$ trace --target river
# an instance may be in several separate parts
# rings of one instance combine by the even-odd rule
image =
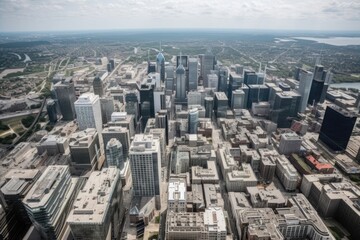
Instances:
[[[352,82],[350,83],[335,83],[330,85],[330,87],[337,88],[350,88],[359,89],[360,91],[360,82]]]

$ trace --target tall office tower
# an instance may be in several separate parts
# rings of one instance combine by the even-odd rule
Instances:
[[[105,96],[107,97],[101,97],[100,100],[101,111],[102,117],[102,121],[104,124],[111,120],[111,114],[115,111],[114,104],[114,98],[110,96]]]
[[[239,64],[235,64],[235,71],[238,75],[243,76],[244,72],[244,66],[243,66]]]
[[[320,99],[323,91],[324,83],[328,73],[325,70],[324,72],[324,67],[320,65],[316,65],[315,67],[314,74],[313,78],[310,92],[308,100],[308,104],[312,105],[314,102],[316,103],[320,102]]]
[[[264,84],[265,82],[265,78],[266,76],[264,72],[258,72],[257,74],[256,72],[257,78],[257,84]]]
[[[2,178],[1,197],[1,210],[0,221],[1,225],[0,230],[0,239],[15,240],[22,239],[31,226],[31,222],[22,201],[41,174],[38,169],[9,169],[6,174],[4,174]]]
[[[112,72],[115,68],[115,63],[114,59],[110,59],[109,62],[111,66]]]
[[[324,84],[321,95],[319,101],[321,103],[323,103],[325,100],[328,88],[332,81],[333,75],[330,71],[324,71],[325,76],[324,77]]]
[[[154,90],[156,86],[156,80],[153,78],[145,78],[142,82],[139,90],[140,94],[140,114],[142,126],[142,132],[145,127],[148,119],[148,118],[152,118],[155,116],[154,103]]]
[[[308,103],[308,100],[310,92],[313,76],[314,75],[310,72],[302,69],[299,69],[297,76],[298,76],[299,83],[299,87],[298,92],[300,93],[301,97],[301,104],[299,110],[299,112],[303,113],[305,110]]]
[[[227,68],[224,67],[220,67],[219,72],[218,90],[218,91],[222,92],[227,93],[228,87],[228,72]]]
[[[189,134],[197,134],[197,130],[199,122],[199,112],[197,108],[196,108],[189,110],[188,119],[188,130]]]
[[[121,170],[124,168],[124,157],[122,143],[121,145],[120,141],[115,138],[111,138],[107,143],[106,148],[106,152],[105,150],[106,156],[106,162],[108,167],[110,166],[114,166]]]
[[[298,110],[301,103],[301,95],[296,92],[292,91],[285,91],[287,92],[277,93],[276,94],[273,108],[270,114],[270,118],[273,122],[277,123],[277,127],[280,128],[289,128],[291,125],[293,119],[297,117]]]
[[[155,88],[153,93],[154,95],[154,112],[156,113],[162,109],[166,109],[165,95],[165,91],[164,87],[158,87],[156,88]]]
[[[227,114],[228,102],[228,100],[225,93],[221,92],[215,92],[214,103],[214,107],[215,117],[218,118],[226,118]]]
[[[205,88],[210,88],[214,90],[216,92],[218,91],[219,79],[217,74],[213,73],[207,75],[207,84],[209,85],[204,85]]]
[[[71,165],[74,169],[77,175],[81,175],[81,174],[98,168],[98,166],[102,164],[101,161],[101,153],[99,139],[96,129],[92,128],[88,128],[88,129],[78,132],[73,133],[70,137],[69,144],[70,151],[71,155]]]
[[[182,64],[186,71],[187,69],[188,71],[188,56],[184,55],[178,55],[176,58],[176,67],[177,69],[179,65]]]
[[[162,55],[162,51],[160,48],[160,51],[157,56],[156,59],[156,72],[160,74],[160,79],[163,83],[165,80],[165,58],[163,54]]]
[[[247,102],[247,108],[250,109],[251,109],[253,103],[263,102],[265,101],[266,103],[269,99],[269,88],[265,85],[248,85],[249,89],[248,97]]]
[[[80,131],[89,128],[96,128],[96,129],[100,134],[102,130],[102,122],[101,107],[99,99],[99,96],[92,93],[83,93],[78,99],[75,103],[75,108],[77,116],[77,120],[79,127]]]
[[[52,165],[47,167],[45,171],[32,187],[24,199],[23,203],[30,218],[34,226],[44,239],[62,239],[62,234],[66,226],[66,218],[70,210],[72,200],[75,196],[78,179],[76,178],[71,178],[69,166],[61,165]]]
[[[157,208],[160,208],[160,201],[161,189],[160,185],[161,175],[161,157],[159,139],[154,139],[152,135],[136,134],[131,144],[129,155],[129,159],[131,168],[133,187],[133,192],[134,196],[151,197],[155,196],[156,198]]]
[[[305,70],[299,67],[296,67],[294,73],[294,79],[299,81],[300,79],[300,72]]]
[[[202,93],[198,91],[190,91],[189,93],[188,91],[187,98],[187,102],[188,106],[195,105],[202,105]]]
[[[245,92],[243,90],[239,89],[238,90],[234,90],[232,94],[231,105],[231,109],[241,109],[245,108],[244,101],[245,103]]]
[[[99,97],[102,97],[104,94],[104,83],[102,79],[101,80],[100,76],[96,76],[93,81],[93,90],[95,95],[99,95]]]
[[[326,109],[319,136],[319,140],[320,140],[325,144],[332,150],[338,152],[344,152],[346,149],[354,127],[357,118],[355,114],[336,106],[328,106]]]
[[[281,135],[279,146],[279,153],[287,155],[293,153],[297,153],[300,151],[302,140],[300,136],[299,136],[295,133],[285,133]]]
[[[205,97],[205,116],[206,118],[210,118],[211,119],[213,115],[214,103],[214,98],[212,97]]]
[[[130,136],[129,129],[124,127],[118,126],[110,126],[105,128],[104,127],[102,134],[104,146],[106,147],[109,141],[113,138],[117,139],[121,143],[123,150],[124,160],[125,162],[128,156],[130,145]]]
[[[231,72],[229,75],[229,81],[228,90],[227,94],[229,101],[228,105],[231,106],[232,92],[235,90],[239,89],[243,84],[243,77],[240,75],[234,72]]]
[[[258,79],[256,73],[253,71],[245,70],[244,73],[244,84],[250,85],[257,84],[258,84]]]
[[[157,112],[155,116],[155,127],[157,128],[161,128],[165,129],[166,146],[168,144],[169,136],[168,137],[169,132],[168,119],[168,115],[167,110],[161,110]]]
[[[183,65],[181,64],[180,63],[178,67],[176,70],[176,89],[175,102],[178,103],[185,104],[187,103],[186,98],[186,78],[185,69]]]
[[[74,204],[67,219],[67,223],[70,227],[71,232],[74,239],[119,239],[122,216],[124,211],[122,204],[122,189],[119,170],[114,167],[109,167],[101,170],[92,172],[86,183],[79,192],[74,202]]]
[[[194,90],[196,91],[198,86],[198,59],[196,58],[189,58],[188,62],[189,76],[188,80],[189,84],[188,89],[189,91]]]
[[[47,112],[49,119],[50,123],[56,123],[57,121],[57,115],[56,104],[54,100],[48,100],[46,104]]]
[[[129,131],[130,137],[134,136],[135,135],[135,131],[134,124],[135,124],[134,120],[134,116],[126,113],[127,112],[114,112],[111,117],[111,122],[108,122],[108,126],[119,126],[127,128]]]
[[[152,62],[148,61],[148,69],[147,73],[149,74],[150,73],[156,72],[156,62]]]
[[[165,88],[166,90],[171,92],[171,94],[173,90],[174,92],[174,80],[175,76],[174,74],[175,70],[173,65],[169,65],[165,67],[165,78],[166,76],[165,84]]]
[[[128,114],[133,115],[134,115],[135,119],[135,121],[138,121],[139,119],[139,91],[136,89],[132,90],[127,90],[125,96],[125,110]]]
[[[202,77],[203,81],[203,86],[208,86],[208,74],[210,74],[212,69],[213,70],[214,70],[215,62],[215,56],[211,54],[207,53],[205,54],[201,54],[199,55],[201,66],[200,76]]]
[[[75,90],[73,81],[71,77],[67,78],[62,80],[62,81],[55,84],[54,87],[56,95],[62,116],[62,119],[66,121],[70,121],[75,119],[76,114],[75,110],[74,103],[76,100]]]
[[[111,64],[109,63],[106,64],[107,69],[108,70],[106,71],[110,73],[112,71]]]
[[[245,94],[244,102],[244,106],[247,107],[248,105],[249,92],[249,88],[248,85],[244,84],[242,84],[242,86],[238,89],[241,89]]]

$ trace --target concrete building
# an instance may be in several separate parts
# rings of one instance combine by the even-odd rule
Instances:
[[[70,227],[72,236],[76,239],[118,239],[121,230],[120,225],[122,218],[123,209],[122,202],[122,191],[120,181],[120,175],[119,170],[115,167],[103,168],[102,171],[95,171],[91,173],[86,183],[79,192],[74,202],[74,204],[66,222]]]
[[[217,74],[213,73],[209,74],[207,76],[208,85],[203,87],[214,89],[212,90],[216,92],[218,91],[219,79]]]
[[[295,133],[282,133],[281,136],[279,146],[279,153],[282,154],[288,155],[292,153],[297,153],[299,152],[301,147],[302,141],[301,137],[299,136]]]
[[[77,116],[77,120],[79,127],[80,130],[84,130],[88,128],[96,128],[96,129],[100,134],[102,130],[102,120],[101,107],[100,103],[99,96],[95,95],[92,93],[83,93],[78,99],[75,103],[75,108]]]
[[[104,146],[107,146],[108,142],[113,138],[117,139],[121,143],[123,151],[124,156],[124,160],[125,162],[128,156],[130,145],[130,138],[129,129],[125,128],[126,127],[114,126],[110,126],[103,129],[102,134]]]
[[[246,187],[256,186],[258,181],[250,164],[244,163],[239,168],[230,172],[225,176],[226,186],[227,190],[230,192],[244,192],[246,189]]]
[[[77,178],[71,178],[69,168],[68,166],[53,165],[48,167],[36,182],[25,197],[23,203],[29,216],[35,227],[44,239],[61,239],[64,233],[66,222],[66,218],[70,210],[75,193],[78,180]]]
[[[37,151],[39,155],[43,154],[46,150],[48,156],[53,156],[59,154],[59,153],[64,154],[67,149],[68,149],[69,145],[69,141],[67,137],[63,137],[56,135],[47,135],[42,138],[36,145]]]
[[[234,109],[241,109],[245,108],[245,104],[244,106],[245,100],[245,92],[243,90],[239,89],[232,91],[231,108]]]
[[[262,179],[265,183],[271,183],[273,180],[275,174],[276,168],[276,164],[271,157],[263,157],[265,158],[261,158],[259,169],[260,175]]]
[[[54,100],[48,100],[46,104],[47,113],[49,118],[50,123],[56,123],[58,119],[57,115],[56,104]]]
[[[311,88],[313,76],[313,73],[302,69],[300,69],[298,74],[299,86],[298,92],[300,93],[301,97],[301,102],[299,110],[299,112],[303,113],[305,110],[308,103],[309,96]]]
[[[215,60],[215,56],[210,53],[205,53],[207,54],[200,54],[199,56],[201,68],[200,71],[200,75],[203,80],[203,86],[206,87],[208,86],[208,82],[207,75],[211,73],[211,70],[214,70]]]
[[[130,137],[133,137],[135,134],[135,128],[134,126],[135,122],[134,115],[127,114],[126,112],[114,112],[111,116],[111,122],[107,122],[109,127],[114,126],[118,126],[126,128],[129,130]],[[145,125],[144,126],[145,128]]]
[[[161,195],[161,189],[160,185],[161,177],[161,157],[160,144],[158,139],[154,139],[153,135],[147,135],[139,134],[135,135],[134,139],[131,144],[129,153],[129,157],[132,175],[133,185],[133,191],[135,196],[150,197],[156,196],[157,200],[157,206],[160,206],[159,196]]]
[[[189,134],[197,134],[197,130],[199,122],[199,112],[197,108],[196,108],[189,110],[188,121],[188,126]]]
[[[196,91],[192,91],[188,92],[187,97],[187,101],[188,105],[202,105],[202,93],[195,90]]]
[[[294,167],[285,156],[281,155],[274,158],[275,159],[276,167],[276,174],[286,190],[289,191],[295,191],[299,183],[299,176],[295,168]]]
[[[115,111],[114,102],[114,98],[110,96],[106,96],[108,97],[101,97],[100,100],[101,112],[102,116],[102,120],[103,124],[107,123],[107,122],[111,121],[111,114]]]
[[[222,208],[208,208],[203,212],[199,212],[195,213],[193,212],[179,213],[169,212],[167,216],[166,222],[165,235],[166,239],[171,240],[183,239],[186,240],[196,239],[207,240],[214,239],[221,240],[225,240],[227,232],[226,227],[225,217]]]
[[[124,162],[123,148],[121,143],[117,139],[113,138],[109,140],[106,146],[106,160],[107,166],[114,166],[121,170],[124,168]]]
[[[104,94],[104,83],[102,79],[101,80],[100,76],[96,76],[93,81],[93,90],[94,94],[100,96],[98,97],[102,97]]]
[[[57,101],[62,115],[62,119],[66,121],[70,121],[75,119],[76,118],[76,114],[75,110],[74,103],[76,100],[75,90],[73,81],[71,77],[62,80],[54,85],[55,92]]]
[[[171,176],[169,180],[168,191],[168,212],[186,212],[187,206],[187,187],[186,178],[171,178]]]
[[[284,197],[281,192],[277,189],[260,189],[257,187],[247,187],[246,190],[250,197],[250,199],[251,203],[254,208],[271,208],[273,209],[278,208],[285,207],[286,201]]]
[[[221,193],[220,185],[218,184],[203,184],[203,186],[205,201],[206,208],[213,207],[219,207],[224,209],[224,200]]]
[[[215,117],[218,118],[226,118],[227,114],[228,104],[228,99],[225,93],[221,92],[215,92],[214,103],[214,107]]]
[[[88,129],[78,132],[73,133],[70,137],[69,144],[71,156],[71,166],[75,169],[76,174],[80,174],[96,169],[100,168],[103,164],[104,158],[101,154],[99,139],[97,131],[93,128],[88,128]]]
[[[207,184],[205,183],[213,184],[218,183],[219,179],[219,177],[217,171],[216,165],[214,161],[207,161],[207,168],[204,168],[199,166],[195,166],[191,168],[192,183],[195,184]]]

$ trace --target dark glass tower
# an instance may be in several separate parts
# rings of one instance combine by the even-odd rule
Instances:
[[[334,106],[327,106],[324,117],[319,136],[319,140],[320,140],[329,147],[332,151],[338,151],[342,152],[346,150],[351,134],[357,118],[354,114],[349,112],[344,109]]]
[[[74,120],[76,115],[74,103],[76,100],[75,90],[73,81],[71,77],[69,78],[64,79],[61,81],[54,85],[54,87],[56,95],[62,116],[62,120],[69,121]]]
[[[277,123],[277,127],[280,128],[289,128],[291,125],[292,120],[297,117],[298,110],[301,103],[301,95],[293,91],[285,91],[287,92],[277,93],[276,92],[273,108],[271,112],[270,117],[271,121]]]

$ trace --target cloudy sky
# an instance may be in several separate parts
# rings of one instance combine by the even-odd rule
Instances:
[[[311,0],[189,0],[111,0],[0,0],[0,31],[84,30],[103,29],[154,28],[226,28],[249,29],[283,29],[316,30],[353,30],[360,31],[360,0],[321,0],[317,1]]]

